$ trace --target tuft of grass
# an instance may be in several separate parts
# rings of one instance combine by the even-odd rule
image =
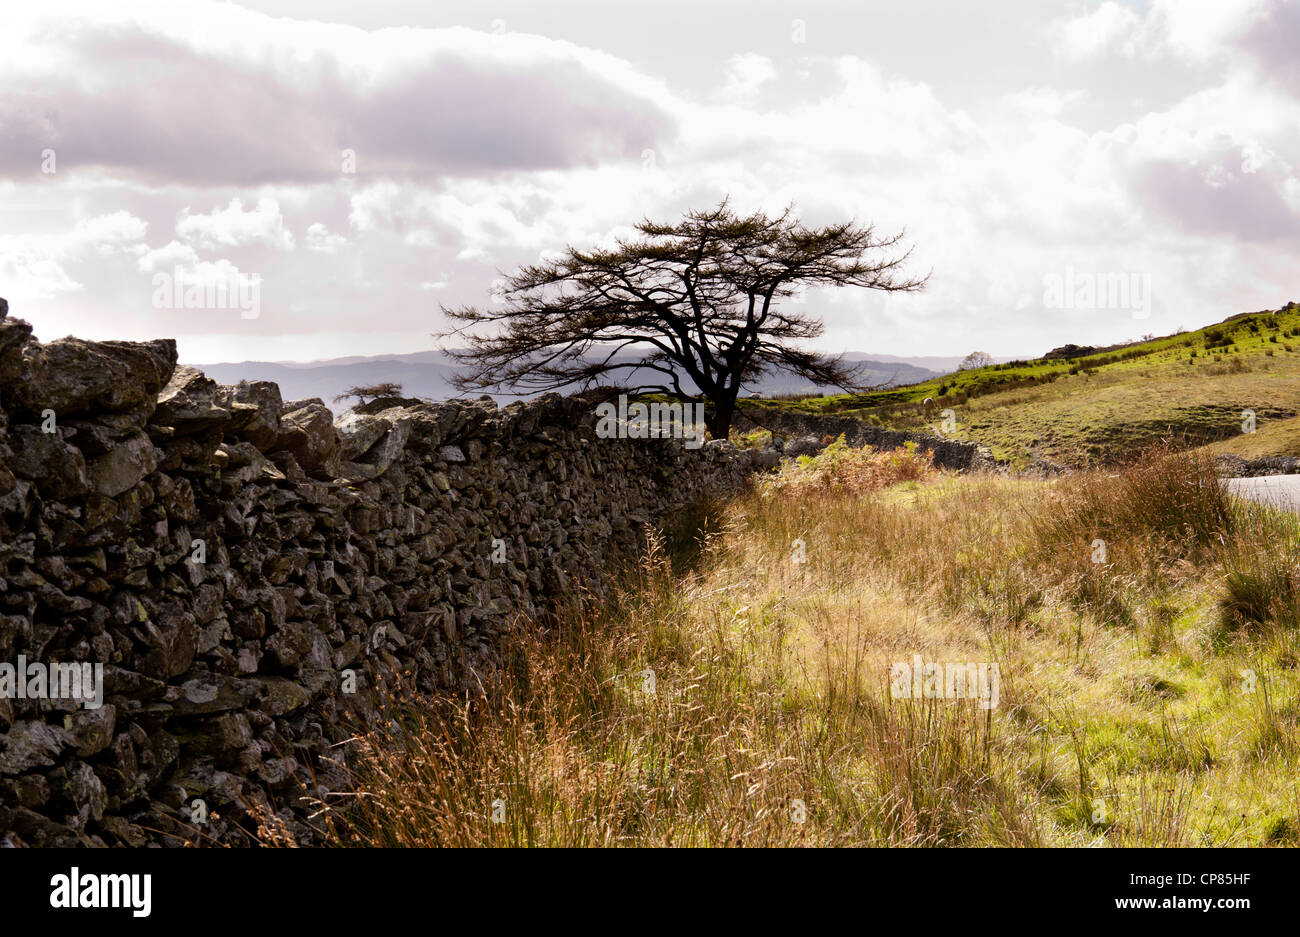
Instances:
[[[1255,633],[1269,627],[1292,629],[1300,627],[1300,571],[1294,558],[1262,552],[1234,555],[1224,576],[1224,591],[1219,601],[1222,623],[1226,629]]]
[[[760,478],[760,490],[763,495],[797,498],[830,494],[858,495],[880,490],[902,482],[916,481],[935,474],[932,452],[919,452],[916,443],[909,442],[894,451],[879,451],[866,447],[854,448],[847,445],[845,435],[841,435],[815,456],[805,455],[784,463],[780,472]]]

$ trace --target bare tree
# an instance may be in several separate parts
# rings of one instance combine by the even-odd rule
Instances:
[[[974,351],[966,356],[959,365],[958,370],[966,370],[979,368],[989,366],[994,363],[993,359],[988,353],[981,351]]]
[[[773,218],[761,213],[738,217],[725,200],[712,210],[688,212],[679,223],[639,222],[637,238],[617,241],[613,248],[582,250],[569,246],[559,258],[524,267],[503,282],[500,308],[459,307],[442,311],[458,324],[437,337],[463,336],[469,346],[450,353],[469,370],[453,380],[461,390],[508,386],[522,393],[576,386],[585,389],[608,375],[629,378],[654,371],[650,382],[630,382],[629,392],[660,392],[686,399],[697,397],[682,386],[687,378],[713,407],[705,422],[715,438],[727,437],[741,386],[770,370],[784,370],[819,384],[855,391],[866,390],[861,367],[798,346],[823,334],[821,320],[796,310],[804,289],[820,286],[854,286],[887,291],[910,291],[922,288],[926,279],[906,277],[900,272],[911,251],[896,252],[903,234],[877,238],[873,228],[850,222],[809,229],[793,217],[791,207]],[[497,326],[495,335],[466,334],[476,325]]]

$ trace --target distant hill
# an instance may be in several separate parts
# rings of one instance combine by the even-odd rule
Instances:
[[[405,396],[439,400],[462,395],[453,388],[450,380],[459,368],[445,352],[432,350],[399,355],[353,356],[302,363],[257,361],[195,364],[211,378],[223,384],[233,384],[243,380],[269,380],[278,384],[285,400],[318,397],[334,407],[333,398],[350,387],[389,382],[401,383]],[[865,365],[870,383],[890,386],[911,383],[935,377],[939,372],[899,359],[852,354],[845,354],[847,360]],[[826,393],[832,388],[811,386],[805,379],[774,373],[745,388],[744,393],[759,392],[766,396],[802,393]],[[508,394],[492,394],[501,403],[519,398]],[[636,371],[627,373],[629,382],[636,377]]]
[[[885,365],[906,364],[924,370],[928,370],[940,375],[946,374],[956,371],[965,357],[964,355],[946,356],[896,356],[879,354],[870,356],[875,361]],[[996,363],[1003,363],[1015,360],[1011,357],[1002,357],[992,356],[992,360]]]
[[[254,361],[231,363],[196,364],[206,375],[222,384],[235,384],[242,380],[263,380],[277,383],[285,400],[318,397],[337,410],[344,408],[333,404],[335,396],[354,386],[366,386],[386,382],[401,383],[405,396],[439,399],[461,396],[449,383],[457,368],[442,352],[428,351],[401,355],[357,356],[303,363]],[[502,401],[514,398],[499,396]]]

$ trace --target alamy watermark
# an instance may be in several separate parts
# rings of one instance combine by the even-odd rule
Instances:
[[[0,661],[0,699],[63,699],[79,701],[86,709],[95,710],[103,706],[103,663],[58,663],[46,664],[35,661],[28,661],[24,655],[19,655],[16,665]]]
[[[152,275],[152,305],[158,309],[194,309],[209,310],[226,309],[239,310],[242,319],[257,319],[260,315],[260,298],[261,276],[242,274],[232,268],[227,272],[223,271],[203,276],[187,273],[179,266],[170,273],[163,271]]]
[[[897,662],[890,667],[891,695],[894,699],[978,699],[981,709],[997,709],[1000,693],[999,664],[991,662],[925,662],[920,654],[915,654],[911,663]]]
[[[672,438],[685,439],[685,449],[699,449],[705,441],[704,414],[706,406],[702,403],[629,403],[626,395],[620,393],[617,405],[612,402],[598,404],[594,413],[599,417],[596,428],[596,436],[603,439],[615,438],[626,439]]]
[[[1096,310],[1114,309],[1131,310],[1135,319],[1146,319],[1151,316],[1151,274],[1132,271],[1087,273],[1068,265],[1063,273],[1053,272],[1044,275],[1043,305],[1049,309]]]
[[[50,907],[57,909],[129,909],[135,918],[149,917],[151,911],[151,893],[152,877],[150,873],[138,874],[83,873],[74,865],[67,874],[55,874],[51,879]]]

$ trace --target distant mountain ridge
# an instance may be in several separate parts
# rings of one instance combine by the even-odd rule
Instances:
[[[402,385],[404,396],[438,400],[466,396],[452,386],[451,379],[461,369],[445,351],[431,350],[413,353],[370,356],[352,356],[308,362],[256,361],[194,364],[211,378],[223,384],[235,384],[242,380],[263,380],[277,383],[285,400],[318,397],[334,407],[334,397],[352,387],[391,382]],[[889,386],[918,382],[943,373],[912,362],[929,359],[913,359],[846,353],[845,360],[866,366],[868,381]],[[805,379],[785,374],[771,374],[744,388],[743,394],[758,392],[765,396],[810,392],[818,393],[831,392],[832,388],[816,387]],[[503,403],[521,398],[512,394],[492,393],[494,398]],[[637,377],[637,371],[624,372],[629,384]]]

